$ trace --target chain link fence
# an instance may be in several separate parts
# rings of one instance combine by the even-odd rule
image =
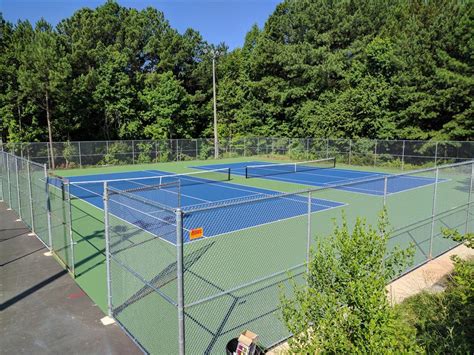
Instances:
[[[143,350],[150,353],[208,353],[223,352],[227,342],[247,328],[259,334],[263,347],[269,347],[291,337],[281,321],[279,307],[281,292],[291,292],[291,282],[303,283],[311,248],[332,232],[335,223],[340,225],[342,210],[350,228],[361,214],[368,223],[375,224],[380,211],[386,207],[392,228],[389,248],[415,246],[415,262],[406,272],[455,247],[457,243],[443,237],[443,229],[455,229],[462,233],[474,232],[473,202],[474,162],[468,161],[391,175],[385,175],[291,193],[248,197],[184,207],[180,203],[181,183],[167,179],[166,183],[123,190],[120,183],[98,182],[80,188],[103,201],[104,237],[107,274],[107,299],[108,311]],[[71,196],[80,199],[79,185],[70,184],[68,180],[47,172],[46,166],[6,152],[0,152],[0,196],[74,275],[76,265],[73,230],[82,228],[71,215]],[[413,153],[405,144],[368,141],[348,141],[268,139],[254,138],[250,143],[222,146],[229,148],[226,154],[261,154],[288,155],[288,148],[307,157],[335,157],[340,161],[359,161],[364,164],[382,164],[388,152],[400,151],[400,164],[412,164]],[[439,143],[429,154],[435,153],[436,164],[446,161],[438,154],[444,150]],[[198,150],[183,145],[182,154],[199,158]],[[179,142],[166,145],[167,149],[181,147]],[[156,151],[147,151],[148,157],[157,157]],[[195,238],[196,230],[201,230],[203,236]],[[165,154],[169,157],[176,152],[172,149]],[[443,155],[452,159],[453,151]],[[161,203],[153,201],[159,194]],[[203,148],[197,140],[194,147]]]
[[[261,137],[250,137],[229,139],[221,138],[219,144],[219,157],[224,158],[237,158],[257,156],[265,156],[275,158],[301,160],[337,157],[337,163],[364,166],[377,166],[405,170],[468,161],[474,154],[474,142],[434,141],[347,139],[285,138]],[[52,168],[69,168],[93,166],[120,165],[210,159],[214,157],[214,143],[212,139],[173,139],[167,140],[92,141],[72,142],[54,142],[52,150],[47,142],[23,143],[0,143],[1,149],[41,164],[47,164]]]
[[[69,184],[66,179],[48,173],[46,165],[42,165],[0,150],[0,162],[1,198],[9,208],[15,211],[20,219],[24,222],[44,245],[74,274],[74,244],[72,236],[72,226]]]

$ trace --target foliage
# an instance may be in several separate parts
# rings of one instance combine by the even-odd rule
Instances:
[[[474,249],[474,233],[467,233],[463,235],[456,230],[448,229],[443,227],[442,232],[444,237],[447,238],[454,240],[454,241],[463,243],[469,248]]]
[[[385,288],[387,283],[407,267],[414,254],[413,246],[406,250],[396,249],[389,251],[387,245],[389,235],[387,219],[385,212],[381,214],[377,230],[358,218],[351,232],[344,216],[341,227],[335,226],[333,234],[327,238],[318,242],[318,246],[312,249],[308,273],[305,277],[306,285],[299,285],[294,281],[290,295],[283,293],[281,298],[284,322],[294,336],[290,341],[291,351],[298,353],[361,353],[416,352],[421,349],[415,345],[414,331],[405,324],[398,313],[389,305]]]
[[[229,52],[224,44],[214,46],[207,43],[196,30],[190,29],[181,34],[172,28],[161,12],[150,7],[140,10],[123,7],[113,0],[109,0],[95,9],[82,8],[53,28],[42,19],[33,26],[26,20],[11,25],[0,15],[0,132],[4,141],[44,141],[48,139],[48,123],[53,140],[79,140],[211,137],[213,133],[212,120],[212,77],[210,49],[218,49],[221,54],[217,60],[219,137],[263,136],[404,139],[441,139],[456,140],[471,139],[474,135],[474,40],[474,7],[472,1],[369,1],[283,0],[261,28],[253,26],[246,35],[243,47]]]
[[[474,260],[463,260],[458,257],[454,257],[454,271],[449,277],[446,288],[443,292],[436,293],[424,292],[407,299],[398,307],[404,316],[417,330],[417,342],[430,354],[473,354],[474,348]]]
[[[153,147],[153,143],[149,142],[141,142],[137,144],[139,151],[139,153],[137,159],[137,163],[140,164],[147,163],[151,163],[153,159],[152,157]]]
[[[66,166],[64,167],[67,168],[72,168],[76,165],[75,164],[72,160],[74,156],[76,156],[78,153],[76,148],[71,142],[67,141],[64,145],[62,152],[62,156],[64,157]]]
[[[116,142],[108,146],[107,152],[99,163],[99,165],[123,165],[131,162],[132,151],[129,145],[124,142]]]

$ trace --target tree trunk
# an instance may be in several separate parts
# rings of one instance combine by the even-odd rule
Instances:
[[[54,171],[55,167],[55,164],[53,148],[52,128],[51,125],[51,114],[49,104],[49,94],[47,90],[45,93],[45,100],[46,114],[48,130],[49,139],[50,155],[51,162],[50,166]]]

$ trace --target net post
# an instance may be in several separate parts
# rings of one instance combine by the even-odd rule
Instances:
[[[401,168],[402,172],[404,170],[405,150],[405,145],[406,141],[404,139],[402,145],[402,151],[401,164]]]
[[[434,234],[435,222],[436,207],[437,189],[439,173],[439,168],[436,168],[435,175],[435,181],[433,195],[432,209],[431,226],[430,238],[429,255],[429,259],[432,259],[433,243]]]
[[[49,180],[48,175],[47,164],[44,164],[44,168],[45,188],[46,200],[47,216],[48,234],[50,251],[53,251],[52,235],[52,231],[51,210],[51,204],[49,190]]]
[[[113,318],[112,301],[111,276],[110,265],[110,246],[109,223],[109,198],[108,183],[109,182],[105,181],[103,187],[104,193],[103,191],[104,213],[104,223],[105,245],[106,269],[107,294],[107,308],[108,316]]]
[[[15,165],[16,183],[17,190],[18,208],[18,212],[20,220],[22,220],[22,209],[21,204],[22,206],[20,195],[19,173],[18,168],[18,157],[15,157]]]
[[[70,181],[66,179],[64,183],[65,187],[66,198],[67,206],[67,212],[68,226],[69,240],[71,251],[71,263],[70,268],[72,276],[75,277],[75,253],[73,232],[72,223],[73,223],[72,218],[71,193],[70,195]]]
[[[10,168],[9,153],[6,153],[6,158],[7,176],[8,194],[8,205],[9,209],[12,209],[12,205],[11,207],[12,202],[11,189],[10,172]]]
[[[465,228],[465,233],[466,235],[469,231],[469,216],[470,206],[472,202],[471,200],[471,196],[473,191],[474,175],[474,163],[471,163],[471,173],[470,180],[469,191],[467,207],[466,219]]]
[[[386,175],[384,178],[384,184],[383,201],[383,205],[385,208],[386,204],[388,188],[388,178]]]
[[[248,168],[246,165],[245,170],[245,177],[247,180],[248,176]]]
[[[78,149],[79,161],[79,165],[81,169],[82,167],[82,156],[81,147],[81,143],[79,140],[78,145]]]
[[[231,168],[228,168],[227,175],[227,181],[230,181],[231,179]]]
[[[184,297],[184,289],[183,266],[183,215],[182,210],[178,208],[176,211],[176,237],[177,259],[177,297],[178,319],[178,337],[179,355],[185,355],[185,340]]]
[[[29,204],[31,216],[31,224],[32,232],[35,233],[35,220],[33,210],[33,204],[32,187],[31,170],[30,163],[31,162],[27,161],[27,170],[28,188]]]
[[[310,190],[308,193],[308,200],[307,205],[308,203],[307,209],[308,207],[307,216],[307,238],[306,259],[306,271],[309,276],[310,255],[311,239],[312,228],[311,223],[312,202],[312,197],[311,199],[312,194]]]

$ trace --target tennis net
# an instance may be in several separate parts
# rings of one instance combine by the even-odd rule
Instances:
[[[246,178],[250,178],[268,176],[282,174],[302,172],[322,169],[335,168],[336,160],[335,158],[327,158],[318,160],[299,162],[295,163],[271,164],[260,165],[246,166],[245,170],[245,174]]]
[[[106,182],[109,188],[116,191],[127,191],[151,189],[162,186],[173,185],[179,184],[181,186],[216,183],[230,180],[230,168],[218,169],[178,174],[160,175],[145,177],[140,177],[124,179],[116,179],[87,181],[70,181],[73,188],[73,196],[84,198],[83,194],[90,195],[102,196],[104,183]],[[82,189],[82,193],[77,193]]]

